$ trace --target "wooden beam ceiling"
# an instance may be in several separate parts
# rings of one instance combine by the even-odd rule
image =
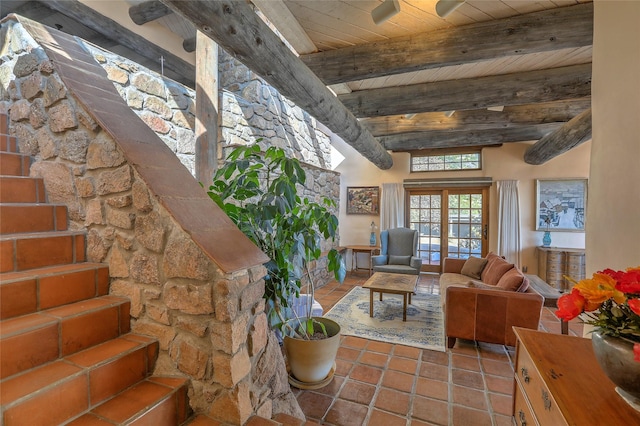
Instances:
[[[381,169],[389,169],[393,163],[390,155],[380,144],[337,99],[329,90],[273,32],[257,15],[249,3],[236,1],[190,2],[175,0],[163,0],[164,4],[190,21],[202,32],[217,42],[230,53],[261,76],[281,93],[317,119],[345,140],[366,158]]]
[[[591,63],[558,68],[466,79],[444,81],[358,91],[338,96],[344,105],[358,117],[368,117],[426,112],[477,109],[500,105],[506,106],[544,102],[585,97],[591,95]]]
[[[130,7],[128,12],[132,21],[138,25],[143,25],[148,22],[150,22],[172,13],[170,9],[160,1],[156,0],[150,0]]]
[[[590,139],[592,134],[592,116],[591,107],[569,121],[563,126],[552,133],[545,136],[526,150],[524,157],[525,162],[529,164],[538,165],[542,164],[564,153]]]
[[[460,64],[500,58],[510,56],[591,45],[593,38],[593,3],[588,3],[554,9],[441,30],[305,55],[301,57],[305,64],[328,85],[345,82]]]
[[[136,53],[154,62],[158,62],[161,56],[165,59],[164,66],[182,77],[193,85],[195,76],[195,67],[177,56],[148,41],[114,21],[102,15],[91,8],[76,0],[40,0],[39,2],[50,9],[72,18],[95,31],[125,46]]]

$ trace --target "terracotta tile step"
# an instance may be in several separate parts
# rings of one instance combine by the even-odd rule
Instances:
[[[5,114],[0,114],[0,133],[6,134],[7,132],[8,134],[8,116]]]
[[[185,423],[191,413],[187,398],[187,390],[188,380],[180,378],[170,378],[153,376],[125,390],[88,413],[67,424],[67,426],[85,426],[102,424],[133,425],[175,426]],[[98,423],[97,420],[102,420],[107,423]]]
[[[46,196],[43,178],[36,178],[21,176],[0,176],[0,203],[46,203]]]
[[[0,272],[6,272],[21,271],[55,265],[85,262],[85,231],[57,231],[51,232],[0,235]]]
[[[6,319],[99,296],[108,295],[109,277],[109,272],[107,264],[89,263],[78,263],[68,265],[54,266],[17,272],[0,273],[0,319]]]
[[[17,143],[17,139],[14,137],[7,134],[7,130],[2,130],[1,125],[2,120],[0,120],[0,151],[11,152],[16,153],[18,152]]]
[[[2,221],[0,221],[0,234],[29,233],[55,231],[66,231],[68,228],[67,211],[67,207],[63,205],[14,203],[2,203],[0,206],[0,217],[2,217]]]
[[[104,296],[90,300],[78,302],[36,313],[0,321],[0,378],[6,378],[62,357],[70,355],[130,332],[130,303],[128,299],[114,296]]]
[[[29,156],[15,153],[0,151],[0,175],[9,176],[29,176],[29,169],[31,160]]]
[[[136,334],[128,334],[67,357],[30,370],[0,382],[0,393],[2,404],[2,421],[4,425],[19,424],[58,424],[81,415],[144,379],[152,372],[158,353],[158,344],[156,340]]]

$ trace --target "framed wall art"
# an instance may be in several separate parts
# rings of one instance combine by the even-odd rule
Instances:
[[[379,213],[380,187],[347,187],[347,214],[355,214],[378,215]]]
[[[587,179],[538,179],[536,182],[536,230],[545,231],[569,231],[584,232],[585,228],[585,219],[587,196]]]

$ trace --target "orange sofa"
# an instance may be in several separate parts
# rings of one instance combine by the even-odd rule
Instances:
[[[440,283],[441,301],[445,319],[445,332],[448,348],[453,347],[457,338],[514,346],[517,340],[511,327],[515,326],[533,329],[538,329],[544,298],[528,285],[528,280],[520,270],[497,255],[490,253],[486,259],[487,263],[480,275],[469,276],[462,273],[467,259],[445,258]],[[473,259],[477,262],[478,258]]]

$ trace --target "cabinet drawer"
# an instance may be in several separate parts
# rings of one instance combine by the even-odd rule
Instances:
[[[521,386],[518,382],[515,387],[514,406],[514,417],[516,426],[539,426],[539,425],[532,412],[526,399],[522,393]]]
[[[557,405],[542,379],[526,349],[520,344],[518,350],[517,368],[515,372],[518,384],[522,387],[525,399],[528,401],[537,420],[542,425],[567,425]]]

